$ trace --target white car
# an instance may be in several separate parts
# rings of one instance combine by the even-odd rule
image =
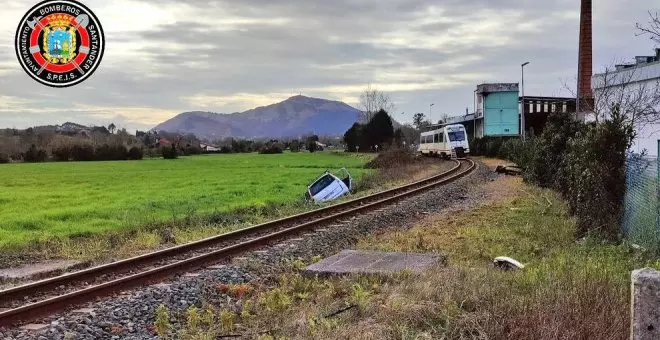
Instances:
[[[349,193],[352,187],[352,177],[345,168],[341,169],[345,177],[342,179],[327,171],[312,183],[308,188],[306,196],[316,202],[324,202],[338,198]]]

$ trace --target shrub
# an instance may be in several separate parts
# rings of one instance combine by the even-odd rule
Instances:
[[[71,152],[71,158],[75,161],[90,161],[94,160],[95,155],[94,154],[94,148],[90,145],[86,144],[80,145],[82,144],[77,144],[72,147]]]
[[[379,168],[391,168],[400,166],[406,164],[414,163],[417,159],[412,151],[402,148],[393,147],[379,153],[377,157],[365,164],[365,167],[374,169]]]
[[[584,130],[585,124],[574,120],[570,113],[555,112],[550,114],[543,132],[539,138],[537,151],[530,162],[527,174],[527,179],[539,186],[555,188],[565,195],[567,194],[564,180],[566,176],[565,172],[570,165],[564,163],[564,158],[567,153],[569,140],[575,137],[579,132]]]
[[[143,149],[137,146],[134,146],[130,148],[127,155],[127,159],[130,160],[141,160],[143,157]]]
[[[302,146],[300,142],[296,139],[297,140],[292,140],[289,145],[289,148],[291,152],[299,152]]]
[[[52,154],[55,161],[69,161],[72,156],[72,147],[68,145],[62,145],[52,150]]]
[[[201,154],[204,152],[203,151],[199,145],[187,144],[182,149],[183,156],[184,155],[186,156],[191,155]]]
[[[178,150],[177,150],[175,145],[173,144],[170,146],[163,146],[161,149],[161,153],[164,159],[177,159],[178,157]]]
[[[262,154],[275,154],[282,153],[284,148],[284,147],[281,143],[277,142],[269,142],[264,145],[259,149],[259,153]]]
[[[121,145],[115,145],[111,146],[107,144],[104,144],[96,148],[95,153],[95,160],[105,161],[116,160],[126,160],[128,157],[128,151],[125,146]]]
[[[569,150],[563,163],[568,166],[557,180],[557,186],[565,191],[564,195],[568,202],[570,211],[576,216],[578,227],[578,238],[592,232],[596,232],[607,239],[616,239],[619,234],[625,191],[625,170],[626,152],[631,145],[634,134],[634,130],[615,107],[612,111],[611,119],[598,124],[591,125],[585,130],[569,141]]]
[[[0,164],[5,164],[10,162],[10,158],[8,154],[4,153],[0,153]]]
[[[43,162],[47,160],[47,154],[45,150],[41,149],[37,149],[35,145],[33,143],[30,148],[25,152],[24,159],[25,162]]]

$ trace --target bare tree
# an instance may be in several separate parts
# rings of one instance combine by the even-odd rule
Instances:
[[[637,36],[644,35],[649,35],[651,40],[659,44],[660,44],[660,17],[657,12],[653,13],[649,11],[649,22],[643,25],[639,23],[635,24],[638,31]]]
[[[366,122],[370,121],[374,114],[382,109],[389,113],[391,113],[395,110],[395,106],[390,97],[386,94],[376,89],[371,87],[370,83],[365,90],[361,93],[360,98],[360,108],[365,114]]]
[[[618,105],[626,120],[634,126],[641,128],[648,124],[660,124],[660,81],[645,81],[646,77],[643,70],[638,67],[619,67],[619,69],[608,67],[603,72],[594,76],[594,117],[596,121],[606,119],[614,106]]]
[[[448,113],[442,113],[440,117],[441,124],[446,124],[448,120],[450,117]]]

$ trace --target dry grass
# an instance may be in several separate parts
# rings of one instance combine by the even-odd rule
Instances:
[[[430,216],[410,230],[373,236],[359,242],[359,248],[394,251],[443,252],[449,255],[450,267],[431,270],[417,277],[404,273],[386,281],[354,277],[328,280],[304,279],[294,274],[295,280],[283,280],[256,290],[254,296],[278,294],[287,297],[268,301],[288,301],[285,305],[274,309],[263,305],[247,319],[237,319],[242,328],[234,333],[249,334],[270,329],[273,336],[264,339],[449,339],[627,339],[629,335],[629,270],[647,265],[658,267],[658,263],[650,263],[645,255],[622,245],[605,244],[592,239],[575,242],[573,236],[575,225],[558,196],[551,192],[527,186],[517,178],[501,177],[498,181],[486,184],[476,191],[487,194],[483,204],[474,209]],[[527,265],[523,271],[503,272],[490,266],[493,256],[512,256]],[[347,304],[358,306],[336,316],[326,317]],[[211,334],[226,334],[216,329]]]

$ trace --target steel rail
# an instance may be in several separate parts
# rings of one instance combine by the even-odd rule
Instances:
[[[192,271],[210,263],[216,263],[232,255],[254,249],[285,237],[343,217],[349,216],[363,211],[390,204],[397,200],[411,196],[430,188],[451,182],[469,173],[477,167],[473,160],[466,160],[470,166],[465,170],[456,173],[462,166],[458,160],[457,165],[451,169],[438,175],[409,184],[383,191],[373,195],[344,202],[308,212],[257,225],[251,227],[139,256],[15,287],[0,292],[0,301],[6,301],[7,297],[15,298],[55,286],[81,281],[85,278],[116,272],[120,269],[130,267],[201,248],[216,243],[247,236],[291,222],[358,204],[356,207],[351,208],[245,241],[206,253],[92,286],[0,312],[0,326],[10,326],[16,323],[54,313],[80,303],[87,302],[96,297],[109,295],[115,292],[140,286],[166,278],[178,273]],[[374,202],[364,203],[369,198],[381,198]],[[394,194],[390,198],[385,196]]]

